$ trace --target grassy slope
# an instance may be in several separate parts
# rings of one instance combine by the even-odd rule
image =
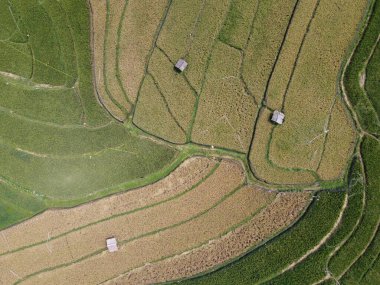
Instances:
[[[49,206],[71,206],[112,193],[125,190],[155,181],[164,176],[178,164],[180,160],[172,161],[178,152],[172,148],[141,137],[131,130],[120,124],[110,123],[111,119],[97,102],[92,84],[89,10],[85,1],[45,1],[40,3],[35,0],[24,2],[16,0],[8,2],[13,5],[2,10],[0,24],[4,29],[1,35],[4,44],[8,48],[1,51],[8,60],[0,62],[0,71],[11,72],[25,79],[1,77],[0,115],[2,124],[0,138],[0,188],[0,229],[37,213]],[[29,53],[22,53],[21,47],[16,45],[24,45]],[[29,198],[27,203],[13,203],[25,199]],[[17,22],[12,22],[11,10]],[[25,65],[17,64],[21,60]],[[35,204],[39,207],[30,207]]]

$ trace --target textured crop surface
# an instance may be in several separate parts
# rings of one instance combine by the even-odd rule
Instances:
[[[379,146],[379,66],[380,2],[374,0],[29,0],[0,0],[0,284],[146,284],[169,283],[233,285],[269,284],[300,285],[334,284],[377,285],[380,267]],[[112,253],[107,250],[106,239],[116,237],[119,249]],[[272,116],[276,110],[285,114],[283,122],[274,122]],[[188,63],[183,70],[175,65],[182,61]]]

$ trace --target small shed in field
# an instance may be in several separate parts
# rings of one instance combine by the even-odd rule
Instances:
[[[186,68],[188,64],[184,59],[179,59],[175,65],[176,70],[180,72],[183,72]]]
[[[283,113],[277,110],[275,110],[272,115],[271,120],[272,121],[276,123],[282,125],[280,124],[284,124],[283,123],[285,116]]]
[[[113,252],[118,251],[117,241],[116,238],[112,237],[113,238],[108,238],[106,241],[107,247],[109,252]]]

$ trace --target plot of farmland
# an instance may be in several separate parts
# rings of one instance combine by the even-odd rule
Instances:
[[[374,0],[61,0],[0,0],[0,284],[150,284],[164,282],[200,284],[377,284],[380,250],[379,222],[379,102],[378,98],[380,3]],[[117,238],[118,252],[107,252],[106,238]],[[271,120],[275,110],[286,116],[281,124]],[[180,59],[188,63],[184,71],[174,67]]]

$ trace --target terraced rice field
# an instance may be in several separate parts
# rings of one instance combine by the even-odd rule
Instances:
[[[375,0],[283,0],[161,0],[48,0],[0,0],[0,284],[150,284],[166,282],[186,284],[377,284],[380,270],[379,145],[379,52],[380,2]],[[115,236],[119,247],[117,252],[109,253],[104,240]],[[270,119],[275,110],[285,113],[285,122],[279,126]],[[180,58],[189,64],[182,73],[173,67]]]
[[[76,283],[81,282],[90,283],[104,281],[115,277],[124,272],[154,261],[197,248],[211,239],[217,239],[234,228],[253,231],[256,239],[245,238],[246,247],[265,239],[269,232],[273,235],[288,225],[301,214],[308,203],[310,194],[300,193],[276,194],[244,185],[245,176],[241,166],[233,161],[201,158],[193,158],[184,163],[165,179],[146,188],[139,189],[71,209],[48,211],[30,220],[1,232],[4,245],[0,254],[1,264],[1,281],[6,284],[15,282],[28,284],[41,283]],[[104,248],[104,239],[111,235],[117,236],[121,250],[115,255],[107,254]],[[268,222],[268,213],[273,211],[284,217],[275,224]],[[104,265],[115,257],[119,265],[113,269]],[[85,278],[81,273],[89,269],[95,273]],[[25,228],[34,228],[26,237],[24,234]],[[217,259],[210,266],[226,261]],[[256,233],[255,227],[259,227],[263,233]],[[117,201],[111,209],[109,207],[111,201]],[[282,215],[283,211],[289,211],[292,215]],[[231,254],[237,255],[243,251],[239,250]],[[235,238],[244,240],[244,235]]]

